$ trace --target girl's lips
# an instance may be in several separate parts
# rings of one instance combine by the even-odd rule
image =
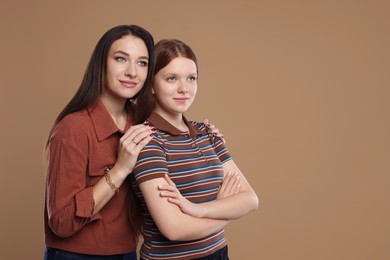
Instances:
[[[185,97],[181,98],[175,98],[173,99],[179,102],[185,102],[190,99],[187,97],[183,98]]]

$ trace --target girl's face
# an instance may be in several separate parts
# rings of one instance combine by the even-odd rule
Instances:
[[[147,48],[142,39],[129,35],[115,41],[110,48],[107,59],[107,85],[103,92],[103,97],[116,100],[121,99],[125,100],[134,97],[142,88],[147,76],[148,70],[149,56]]]
[[[161,69],[155,76],[154,80],[153,93],[156,98],[156,112],[160,113],[163,116],[173,117],[180,116],[187,110],[193,102],[195,98],[197,90],[197,68],[195,62],[190,59],[182,57],[177,57],[171,61],[168,65]]]

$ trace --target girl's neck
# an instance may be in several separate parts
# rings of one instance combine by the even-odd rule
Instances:
[[[172,125],[176,128],[183,132],[188,132],[189,130],[189,129],[185,122],[183,118],[183,114],[182,113],[178,113],[172,114],[158,107],[157,106],[154,110],[154,112],[160,115]]]
[[[104,95],[101,96],[101,101],[102,101],[113,120],[119,129],[124,130],[126,126],[127,120],[127,112],[125,108],[126,101],[125,99],[115,100],[111,99]]]

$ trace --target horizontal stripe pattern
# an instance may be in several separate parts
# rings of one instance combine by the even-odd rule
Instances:
[[[186,121],[191,133],[180,132],[175,128],[166,127],[167,121],[161,123],[162,117],[151,117],[148,122],[158,129],[152,140],[144,148],[140,154],[132,175],[132,183],[135,191],[144,209],[144,242],[141,249],[141,256],[145,259],[192,259],[207,256],[227,245],[223,230],[201,239],[190,241],[170,241],[160,233],[149,212],[138,186],[142,182],[155,178],[163,177],[167,172],[183,196],[195,203],[202,203],[215,200],[217,196],[219,187],[223,179],[223,172],[222,163],[232,158],[231,157],[223,142],[207,132],[207,129],[203,123],[190,122]]]

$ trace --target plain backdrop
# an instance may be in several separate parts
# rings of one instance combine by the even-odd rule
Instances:
[[[300,260],[304,259],[329,260],[385,260],[390,259],[390,158],[390,101],[390,2],[373,0],[306,0],[229,1],[217,0],[186,1],[182,0],[149,1],[113,0],[26,0],[8,1],[2,0],[0,8],[0,120],[1,124],[0,145],[1,174],[0,187],[0,259],[42,259],[44,247],[43,218],[45,170],[42,163],[43,147],[53,121],[78,88],[94,46],[105,31],[118,24],[138,24],[149,30],[157,41],[163,38],[179,38],[191,46],[198,56],[200,79],[197,99],[187,116],[195,121],[207,118],[223,132],[232,155],[258,194],[261,204],[258,211],[229,224],[227,231],[231,259]]]

